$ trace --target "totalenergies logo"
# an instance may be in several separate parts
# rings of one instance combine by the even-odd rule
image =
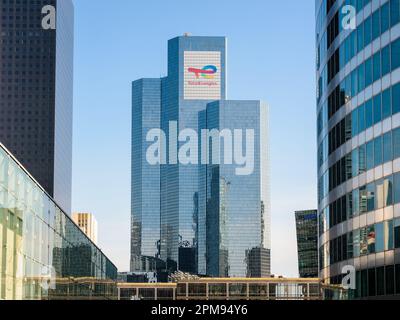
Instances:
[[[214,79],[215,74],[217,73],[218,69],[216,66],[212,65],[207,65],[201,69],[195,68],[190,68],[189,67],[188,72],[193,73],[195,74],[197,79],[201,77],[207,79]]]

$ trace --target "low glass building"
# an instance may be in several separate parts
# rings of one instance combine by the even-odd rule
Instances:
[[[57,205],[53,200],[1,143],[0,146],[0,300],[39,300],[72,299],[117,299],[116,281],[117,277],[117,269],[112,263],[101,251]]]
[[[318,278],[318,214],[317,210],[308,210],[304,211],[295,211],[297,241],[299,274],[301,278]]]

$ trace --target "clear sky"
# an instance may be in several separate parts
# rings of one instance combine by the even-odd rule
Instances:
[[[270,120],[272,211],[272,273],[286,276],[298,276],[294,210],[317,208],[315,73],[314,68],[315,55],[314,42],[314,0],[251,0],[245,1],[223,0],[113,0],[75,0],[75,61],[73,191],[73,210],[93,212],[99,222],[99,245],[121,271],[127,271],[129,267],[130,233],[130,151],[131,129],[131,82],[141,77],[158,77],[166,75],[167,53],[167,40],[187,32],[196,35],[223,36],[228,37],[228,99],[262,99],[270,105]]]

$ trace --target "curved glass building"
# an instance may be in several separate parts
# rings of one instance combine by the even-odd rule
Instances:
[[[317,92],[318,134],[319,271],[320,276],[327,284],[342,284],[345,270],[355,270],[350,298],[361,299],[400,295],[400,64],[400,0],[316,0],[316,34],[317,54],[316,69],[318,85]]]

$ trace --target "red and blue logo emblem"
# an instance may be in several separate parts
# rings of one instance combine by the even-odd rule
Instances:
[[[195,68],[190,68],[189,67],[188,72],[193,73],[195,74],[197,79],[199,79],[201,75],[201,77],[207,79],[213,79],[218,70],[218,69],[216,66],[212,65],[207,65],[201,69]]]

